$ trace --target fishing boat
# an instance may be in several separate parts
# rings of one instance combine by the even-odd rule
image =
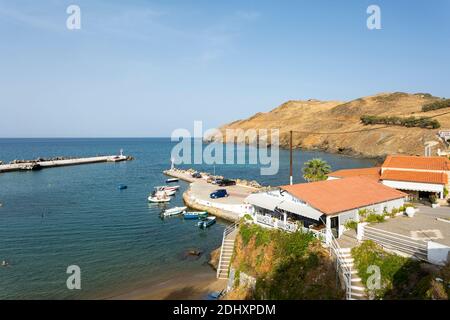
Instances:
[[[119,190],[122,190],[127,189],[127,185],[121,184],[119,184],[118,187]]]
[[[176,191],[181,187],[179,186],[156,186],[155,188],[156,190],[165,191]]]
[[[177,178],[170,178],[166,180],[166,183],[172,183],[177,182],[180,180]]]
[[[155,191],[157,192],[164,193],[168,196],[174,195],[176,192],[176,190],[171,189],[167,189],[164,187],[155,187]]]
[[[176,207],[165,210],[162,214],[164,216],[168,216],[177,215],[183,213],[184,213],[187,208],[186,206],[182,207]]]
[[[183,212],[184,219],[194,220],[195,219],[203,219],[207,217],[208,215],[208,213],[206,212],[185,212],[184,214]]]
[[[159,203],[165,202],[169,202],[171,199],[165,192],[157,191],[155,192],[154,192],[148,197],[148,201],[150,202]]]
[[[199,228],[206,228],[212,225],[216,222],[216,217],[208,217],[203,220],[199,221],[197,225],[198,225]]]

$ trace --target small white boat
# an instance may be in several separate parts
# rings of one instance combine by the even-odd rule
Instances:
[[[168,216],[177,215],[185,212],[187,208],[186,206],[182,207],[176,207],[165,210],[162,215],[164,216]]]
[[[166,202],[170,202],[171,198],[164,192],[156,191],[158,192],[154,192],[148,197],[148,201],[150,202],[159,203]]]
[[[155,189],[157,190],[166,191],[171,190],[176,191],[181,187],[179,186],[156,186]]]
[[[166,180],[166,183],[178,182],[180,180],[177,178],[170,178]]]
[[[165,187],[155,187],[156,192],[159,193],[163,193],[167,195],[168,196],[174,195],[176,192],[176,190],[168,189],[163,188]]]

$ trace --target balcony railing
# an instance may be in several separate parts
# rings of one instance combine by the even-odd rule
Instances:
[[[284,230],[288,232],[295,232],[300,229],[304,232],[309,232],[313,234],[316,238],[324,242],[326,237],[325,229],[320,230],[316,230],[303,227],[295,223],[287,221],[285,222],[282,220],[275,218],[271,216],[267,215],[256,214],[256,221],[261,224],[269,226],[273,228],[276,228]]]
[[[289,232],[293,232],[297,231],[298,227],[297,224],[288,221],[284,222],[283,220],[278,219],[271,216],[265,215],[256,214],[256,221],[259,223],[275,228],[281,229]]]

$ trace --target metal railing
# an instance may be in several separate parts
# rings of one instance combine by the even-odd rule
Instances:
[[[342,274],[345,290],[345,295],[347,300],[350,300],[352,295],[351,280],[351,266],[345,262],[345,258],[343,254],[340,246],[330,229],[328,232],[330,236],[331,240],[329,244],[330,254],[334,254],[336,261],[336,272]]]
[[[367,226],[363,226],[363,240],[371,240],[377,243],[386,248],[398,251],[415,257],[421,260],[428,261],[428,250],[426,242],[421,240],[417,240],[407,236],[376,228],[371,227]]]
[[[225,228],[223,232],[223,235],[221,248],[218,266],[217,265],[217,270],[216,277],[219,278],[222,271],[226,271],[228,274],[228,270],[229,266],[228,267],[226,270],[221,268],[223,255],[224,251],[224,246],[226,239],[227,241],[227,236],[228,236],[237,229],[238,225],[238,223],[233,223]]]

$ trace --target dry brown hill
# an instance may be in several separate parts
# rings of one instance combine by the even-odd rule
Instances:
[[[280,143],[282,147],[289,147],[289,131],[294,130],[293,141],[294,146],[306,149],[315,149],[346,154],[373,157],[382,157],[388,154],[399,154],[422,155],[424,151],[424,143],[430,141],[438,141],[439,145],[435,146],[433,151],[437,152],[437,148],[445,149],[444,145],[437,137],[437,132],[442,129],[450,129],[450,108],[426,112],[421,111],[422,105],[442,99],[423,93],[411,94],[397,92],[395,93],[383,93],[354,100],[349,102],[312,100],[302,101],[289,101],[270,111],[265,113],[260,112],[247,119],[235,121],[220,128],[221,132],[225,134],[225,129],[271,129],[276,128],[280,130]],[[399,126],[373,125],[362,125],[360,118],[363,115],[391,116],[408,117],[433,117],[441,123],[441,129],[408,128]],[[219,135],[210,139],[232,141],[228,138],[222,139]],[[241,139],[237,140],[241,143],[245,141]]]

